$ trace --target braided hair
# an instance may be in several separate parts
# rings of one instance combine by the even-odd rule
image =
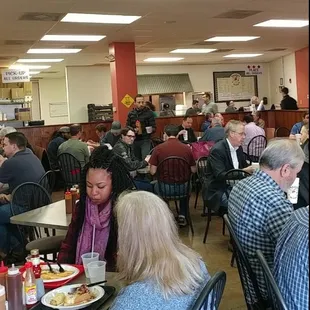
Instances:
[[[112,189],[111,198],[113,202],[116,201],[117,197],[124,191],[129,189],[133,189],[135,186],[127,170],[123,164],[115,154],[105,146],[98,146],[93,152],[88,163],[85,165],[81,175],[80,188],[80,196],[79,207],[81,211],[80,214],[81,215],[85,213],[87,192],[86,187],[86,182],[88,170],[92,168],[97,169],[105,169],[111,173],[112,183]],[[82,221],[82,218],[79,219]]]

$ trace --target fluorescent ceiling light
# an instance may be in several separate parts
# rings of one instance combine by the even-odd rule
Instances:
[[[223,57],[230,58],[247,58],[260,56],[263,54],[230,54]]]
[[[81,49],[47,49],[41,48],[39,49],[30,49],[26,52],[29,54],[66,54],[77,53],[81,51]]]
[[[309,25],[309,21],[307,20],[286,20],[276,19],[272,19],[264,22],[253,25],[256,27],[270,27],[289,28],[299,28],[304,27]]]
[[[70,41],[83,42],[81,41],[90,42],[96,42],[101,40],[105,38],[107,36],[101,35],[46,35],[41,38],[41,41]]]
[[[17,60],[17,63],[43,63],[50,62],[55,63],[63,61],[65,59],[21,59]]]
[[[202,48],[198,49],[176,49],[169,52],[172,53],[181,53],[192,54],[190,53],[195,54],[200,54],[209,53],[217,50],[215,49],[205,49]]]
[[[50,65],[12,65],[8,68],[11,69],[47,69],[51,67]]]
[[[29,74],[34,75],[38,74],[42,71],[29,71]]]
[[[65,22],[86,23],[94,23],[115,24],[130,24],[140,18],[141,18],[141,16],[137,16],[115,15],[93,14],[73,13],[68,13],[61,21],[61,22]]]
[[[179,61],[183,59],[185,58],[183,58],[169,57],[153,57],[155,58],[150,58],[144,59],[144,62],[172,62]]]
[[[204,41],[213,42],[243,42],[253,40],[261,37],[258,36],[217,36],[210,38]]]

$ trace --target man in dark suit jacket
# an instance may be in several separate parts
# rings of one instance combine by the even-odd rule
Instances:
[[[234,120],[229,121],[225,127],[225,138],[216,143],[211,150],[207,163],[206,180],[203,193],[204,199],[209,202],[213,210],[218,211],[219,207],[227,207],[227,198],[225,194],[226,185],[225,174],[232,169],[242,169],[248,173],[252,173],[254,169],[250,166],[248,164],[243,153],[243,150],[241,146],[245,137],[245,132],[244,125],[241,121]]]
[[[280,105],[282,110],[298,110],[297,101],[293,98],[288,95],[289,91],[290,90],[286,87],[284,87],[283,86],[282,91],[283,98]]]
[[[178,138],[181,142],[186,143],[192,143],[197,141],[197,137],[196,137],[194,132],[192,128],[193,120],[191,116],[187,115],[185,115],[183,119],[182,125],[181,125],[178,127],[179,131]],[[187,139],[184,139],[184,131],[188,132],[187,133]]]
[[[225,132],[223,127],[222,126],[221,119],[217,117],[213,117],[215,118],[212,118],[211,126],[206,130],[200,141],[210,141],[217,142],[221,140],[225,137]]]

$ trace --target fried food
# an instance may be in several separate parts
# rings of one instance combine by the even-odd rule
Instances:
[[[91,292],[85,284],[84,284],[77,288],[76,289],[74,293],[58,293],[51,299],[50,304],[54,306],[70,306],[77,305],[89,302],[90,301],[95,298],[97,298],[95,294]]]
[[[65,271],[60,273],[59,270],[55,269],[53,269],[54,273],[49,270],[45,269],[44,268],[41,272],[41,278],[44,280],[56,280],[64,278],[69,276],[73,274],[75,272],[73,271]]]

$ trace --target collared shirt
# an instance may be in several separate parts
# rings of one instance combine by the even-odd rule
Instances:
[[[226,139],[230,150],[232,160],[234,168],[235,169],[239,169],[239,163],[236,150],[237,151],[239,147],[233,147],[230,142],[229,139]]]
[[[246,154],[247,152],[247,148],[250,141],[255,137],[261,135],[265,136],[265,130],[258,126],[253,122],[249,122],[251,123],[246,124],[244,128],[246,136],[242,145],[243,150]],[[260,147],[258,146],[253,146],[256,147]],[[248,154],[251,155],[253,154]]]
[[[304,123],[303,122],[299,122],[295,124],[294,124],[291,130],[290,134],[294,135],[299,134],[300,134],[301,130],[302,126],[303,128]]]
[[[244,251],[257,278],[258,284],[263,297],[267,297],[263,273],[256,255],[256,250],[261,250],[271,270],[273,269],[274,254],[277,241],[284,225],[287,221],[293,211],[293,207],[278,184],[266,173],[261,170],[256,170],[253,175],[244,179],[239,181],[233,188],[229,196],[228,205],[228,215],[235,233]]]
[[[280,291],[288,309],[300,310],[309,309],[309,205],[308,207],[299,209],[293,213],[281,232],[276,248],[274,262],[274,268],[273,272]]]

